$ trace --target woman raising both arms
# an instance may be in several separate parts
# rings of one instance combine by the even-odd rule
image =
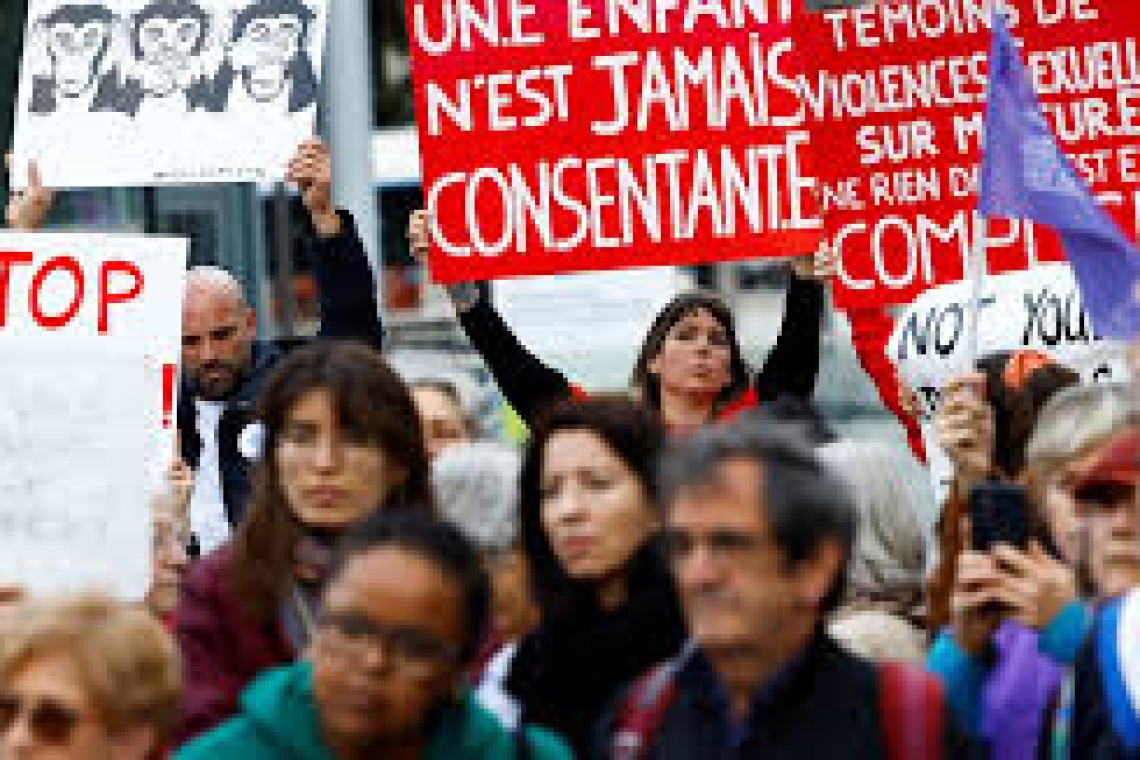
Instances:
[[[715,295],[705,293],[687,293],[677,296],[658,313],[643,343],[630,380],[635,395],[659,414],[672,433],[695,428],[712,421],[727,419],[785,395],[807,402],[811,398],[819,368],[819,338],[825,297],[821,278],[828,268],[826,255],[796,260],[787,296],[783,325],[776,343],[759,373],[746,365],[729,306]],[[462,328],[487,364],[508,402],[529,425],[560,400],[588,395],[556,370],[544,364],[519,342],[477,283],[466,283],[448,287]],[[414,256],[423,261],[430,243],[427,211],[416,211],[409,222],[409,238]]]

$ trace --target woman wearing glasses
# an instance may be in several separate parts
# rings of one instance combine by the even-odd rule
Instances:
[[[179,664],[175,644],[159,622],[141,608],[124,606],[103,597],[83,596],[27,605],[9,621],[0,650],[0,757],[4,760],[146,760],[159,754],[173,728],[178,710],[180,689]]]
[[[520,483],[521,531],[533,592],[542,620],[537,630],[494,657],[478,695],[506,721],[520,720],[550,728],[567,739],[578,757],[588,757],[594,728],[609,699],[623,686],[651,667],[675,654],[683,642],[684,626],[674,589],[656,547],[659,524],[652,484],[656,461],[666,435],[657,415],[625,397],[596,397],[556,406],[534,434],[526,455]]]
[[[267,668],[291,662],[307,647],[315,625],[316,604],[327,580],[333,547],[347,529],[381,507],[412,504],[430,510],[429,465],[415,408],[407,388],[378,354],[361,345],[322,341],[295,351],[280,363],[262,391],[259,413],[264,432],[249,514],[232,541],[196,564],[186,579],[175,623],[187,680],[180,735],[183,740],[212,727],[236,711],[238,696],[256,675]]]
[[[539,729],[510,733],[474,700],[465,684],[467,671],[477,654],[490,613],[490,588],[477,550],[454,527],[408,510],[390,510],[374,515],[353,530],[340,551],[305,662],[270,671],[258,678],[242,697],[242,713],[182,749],[177,760],[349,760],[379,758],[407,760],[569,760],[570,754],[558,739]]]

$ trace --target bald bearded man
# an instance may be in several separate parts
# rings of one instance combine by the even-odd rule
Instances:
[[[241,453],[238,441],[254,421],[253,407],[264,379],[281,354],[272,344],[256,340],[256,317],[243,292],[241,284],[229,273],[217,267],[198,267],[187,273],[184,290],[182,341],[182,382],[178,413],[181,455],[197,473],[191,499],[191,525],[200,551],[209,552],[227,538],[243,516],[250,489],[249,462]],[[336,209],[332,199],[331,159],[325,144],[315,139],[301,144],[290,162],[285,180],[299,188],[310,223],[304,242],[319,289],[320,338],[359,339],[379,350],[383,341],[374,275],[350,214]],[[36,167],[30,167],[28,188],[10,197],[6,220],[17,229],[34,230],[43,225],[55,193],[41,185]]]

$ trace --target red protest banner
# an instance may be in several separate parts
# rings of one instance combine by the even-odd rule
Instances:
[[[806,131],[793,129],[798,106],[797,55],[788,33],[793,0],[408,0],[407,10],[426,203],[432,214],[431,274],[440,282],[811,253],[822,239],[810,177]]]
[[[989,43],[990,3],[983,0],[877,0],[857,9],[832,11],[810,17],[798,30],[810,64],[804,80],[804,115],[816,153],[828,158],[817,165],[827,230],[840,253],[841,271],[835,295],[840,305],[860,307],[908,302],[925,289],[964,278],[964,265],[978,226],[975,216],[978,164],[981,160]],[[1115,0],[1015,0],[1005,3],[1051,125],[1091,187],[1131,236],[1137,234],[1140,206],[1140,56],[1136,40],[1140,18],[1132,4]],[[987,234],[990,272],[1024,269],[1036,262],[1062,260],[1065,255],[1052,231],[1017,221],[991,220]]]

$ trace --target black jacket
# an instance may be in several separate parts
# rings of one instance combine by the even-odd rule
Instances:
[[[580,604],[572,614],[561,614],[521,640],[505,683],[506,691],[519,702],[524,722],[546,727],[565,738],[579,760],[588,760],[595,729],[604,712],[609,698],[628,681],[678,652],[685,638],[684,622],[670,576],[660,567],[648,546],[630,563],[627,601],[617,610],[601,611],[591,604]]]
[[[306,241],[319,291],[321,325],[318,337],[362,340],[378,350],[382,347],[383,331],[379,316],[374,275],[351,215],[341,211],[343,227],[339,235],[326,239],[310,233]],[[231,526],[240,523],[250,491],[249,464],[238,450],[239,435],[254,419],[254,408],[262,387],[272,368],[281,357],[281,352],[270,344],[256,343],[253,348],[253,370],[226,400],[218,431],[219,464],[225,507]],[[191,467],[198,469],[203,442],[198,434],[194,387],[183,378],[179,401],[178,417],[182,457]]]
[[[677,675],[678,692],[645,756],[646,760],[734,760],[738,759],[791,760],[889,760],[879,705],[879,675],[876,667],[846,652],[824,632],[817,635],[805,654],[783,673],[758,698],[749,721],[735,737],[728,725],[728,710],[711,674],[711,666],[698,652]],[[945,760],[980,757],[946,712]],[[612,738],[627,697],[622,695],[599,726],[595,752],[598,757],[611,757]]]
[[[532,424],[537,417],[556,402],[574,395],[573,386],[564,375],[543,363],[522,344],[484,296],[471,309],[460,315],[460,323],[475,348],[483,358],[507,401],[527,424]],[[824,295],[823,286],[817,282],[793,276],[787,293],[784,319],[779,336],[763,367],[753,378],[753,387],[759,400],[770,401],[786,393],[809,401],[814,390],[820,363],[819,346]]]

